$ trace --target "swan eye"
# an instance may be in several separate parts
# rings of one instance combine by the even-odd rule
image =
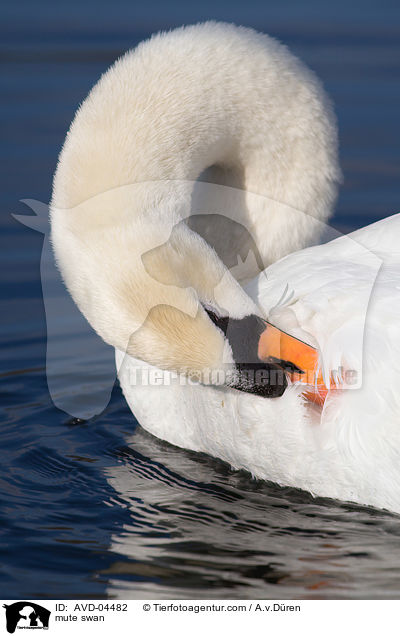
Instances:
[[[226,337],[227,328],[228,328],[229,319],[227,316],[223,317],[218,316],[215,312],[204,307],[205,310],[211,320],[223,333]]]

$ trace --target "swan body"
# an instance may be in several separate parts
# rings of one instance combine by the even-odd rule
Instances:
[[[275,323],[298,336],[300,329],[324,344],[329,367],[350,363],[363,374],[360,382],[343,390],[329,393],[322,410],[303,398],[301,385],[290,386],[280,398],[272,400],[222,387],[191,385],[165,372],[151,376],[143,371],[143,363],[117,351],[116,356],[120,382],[127,401],[142,426],[151,433],[175,445],[219,457],[238,469],[245,469],[258,478],[270,480],[286,486],[298,487],[317,495],[361,503],[400,512],[400,274],[400,213],[324,245],[312,247],[292,254],[275,263],[248,285],[248,292],[269,315],[289,284],[292,294],[289,302],[273,311]],[[357,339],[362,338],[361,348]]]
[[[332,210],[339,176],[336,129],[330,106],[316,78],[279,43],[252,30],[216,23],[207,23],[157,35],[120,59],[101,79],[78,110],[65,142],[54,179],[51,207],[52,241],[58,265],[74,301],[100,336],[116,349],[120,382],[129,405],[145,429],[178,446],[212,454],[256,476],[328,496],[400,510],[398,455],[398,367],[399,259],[394,236],[399,229],[398,216],[323,246],[297,251],[318,238]],[[266,317],[280,327],[318,347],[326,378],[334,367],[356,372],[356,384],[338,392],[330,391],[322,411],[305,400],[302,386],[285,382],[261,386],[247,374],[260,367],[269,374],[280,366],[257,358],[257,341]],[[155,382],[136,382],[136,369],[155,375]],[[213,372],[223,369],[230,371],[221,383]]]

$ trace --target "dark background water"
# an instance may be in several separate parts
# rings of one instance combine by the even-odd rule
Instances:
[[[4,598],[42,597],[225,598],[400,598],[400,518],[396,515],[331,501],[315,500],[301,492],[252,481],[246,474],[232,472],[220,462],[168,446],[142,431],[131,415],[117,386],[104,414],[85,422],[74,420],[51,404],[45,374],[46,328],[39,267],[43,236],[12,219],[11,212],[29,213],[21,198],[49,201],[57,155],[75,110],[99,76],[116,57],[155,30],[211,18],[222,19],[256,27],[281,39],[319,74],[335,104],[339,122],[341,157],[344,179],[333,225],[349,231],[400,210],[400,5],[397,1],[331,2],[229,1],[196,3],[113,1],[23,2],[2,4],[1,13],[1,193],[1,330],[0,525],[0,596]],[[78,399],[80,386],[70,388]]]

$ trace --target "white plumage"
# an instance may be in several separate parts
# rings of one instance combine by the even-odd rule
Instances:
[[[316,239],[332,210],[339,175],[336,132],[332,111],[316,78],[279,43],[254,31],[225,24],[208,23],[157,35],[120,59],[99,81],[80,108],[68,134],[55,176],[51,212],[53,246],[65,281],[77,305],[104,340],[116,348],[120,381],[129,405],[144,428],[178,446],[212,454],[256,476],[322,494],[400,511],[399,426],[399,255],[395,237],[400,228],[398,216],[322,246],[289,254]],[[281,328],[320,346],[326,379],[333,367],[355,372],[356,382],[347,390],[329,395],[322,411],[303,400],[300,386],[290,386],[280,398],[268,399],[222,386],[190,385],[190,373],[235,364],[233,347],[205,310],[239,320],[253,314],[268,316]],[[194,214],[209,215],[203,232],[210,237],[209,222],[216,211],[245,230],[246,258],[238,257],[238,242],[229,237],[212,248],[190,222]],[[136,366],[159,374],[157,386],[144,386],[134,380]],[[198,185],[199,176],[215,185]],[[226,262],[232,256],[238,267]]]
[[[148,272],[141,256],[156,246],[165,243],[176,225],[192,213],[195,180],[210,167],[213,179],[226,187],[201,189],[195,203],[201,212],[220,212],[249,230],[265,265],[315,239],[331,211],[338,177],[336,130],[330,108],[316,78],[279,43],[255,31],[226,24],[206,23],[157,35],[120,59],[100,80],[79,109],[64,144],[55,176],[51,206],[52,239],[58,263],[70,292],[84,315],[106,342],[158,366],[184,371],[218,366],[232,357],[228,346],[203,310],[197,312],[197,304],[222,305],[230,316],[241,317],[255,309],[227,267],[187,224],[180,225],[178,238]],[[167,269],[173,285],[159,285],[158,275]],[[259,266],[247,271],[247,279],[259,272]]]
[[[256,477],[271,480],[283,485],[299,487],[318,495],[368,504],[400,512],[400,254],[397,238],[400,234],[400,215],[396,215],[327,244],[294,253],[272,265],[248,286],[248,291],[268,314],[288,284],[293,294],[288,304],[274,310],[274,322],[298,335],[300,328],[328,346],[332,337],[343,356],[353,357],[353,366],[362,371],[362,386],[330,394],[322,410],[302,399],[300,386],[289,387],[281,398],[270,400],[224,388],[182,385],[174,377],[164,386],[134,386],[132,369],[143,364],[117,352],[120,382],[130,407],[146,430],[178,446],[208,453],[229,462],[233,467],[246,469]],[[357,339],[361,333],[364,342],[360,349]],[[337,361],[326,363],[333,369]],[[337,329],[341,335],[334,339]]]

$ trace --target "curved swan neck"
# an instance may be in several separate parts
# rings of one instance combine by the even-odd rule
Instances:
[[[154,37],[120,59],[101,79],[78,111],[63,148],[54,181],[53,202],[57,208],[72,208],[95,195],[130,184],[146,184],[171,180],[195,181],[208,167],[215,166],[207,178],[243,191],[242,222],[254,228],[263,258],[268,262],[302,246],[315,230],[308,225],[307,218],[289,232],[279,233],[277,228],[281,223],[281,210],[275,210],[272,201],[282,203],[325,221],[330,213],[339,176],[335,122],[326,98],[315,76],[277,42],[252,30],[225,24],[205,23]],[[269,197],[264,210],[254,209],[246,191]],[[157,202],[157,193],[144,186],[142,201],[145,207]],[[260,219],[260,215],[268,216],[271,226],[268,234],[268,222]],[[187,190],[186,205],[190,205],[190,192]]]
[[[258,311],[236,281],[256,275],[264,265],[301,246],[316,232],[315,219],[325,220],[331,211],[337,175],[335,122],[318,81],[279,43],[252,30],[224,24],[207,23],[156,36],[122,58],[99,80],[77,113],[66,140],[55,175],[52,202],[52,236],[57,259],[69,290],[87,319],[106,341],[157,366],[186,370],[194,365],[219,365],[227,347],[223,334],[213,325],[201,305],[208,304],[236,319]],[[225,261],[201,238],[202,232],[184,221],[197,205],[197,213],[223,214],[231,210],[233,221],[247,230],[249,245],[254,241],[256,257],[244,275],[232,275],[229,270],[242,241],[230,244],[231,236],[227,231]],[[231,192],[224,200],[210,185],[210,192],[199,197],[195,181],[201,176],[218,181]]]

